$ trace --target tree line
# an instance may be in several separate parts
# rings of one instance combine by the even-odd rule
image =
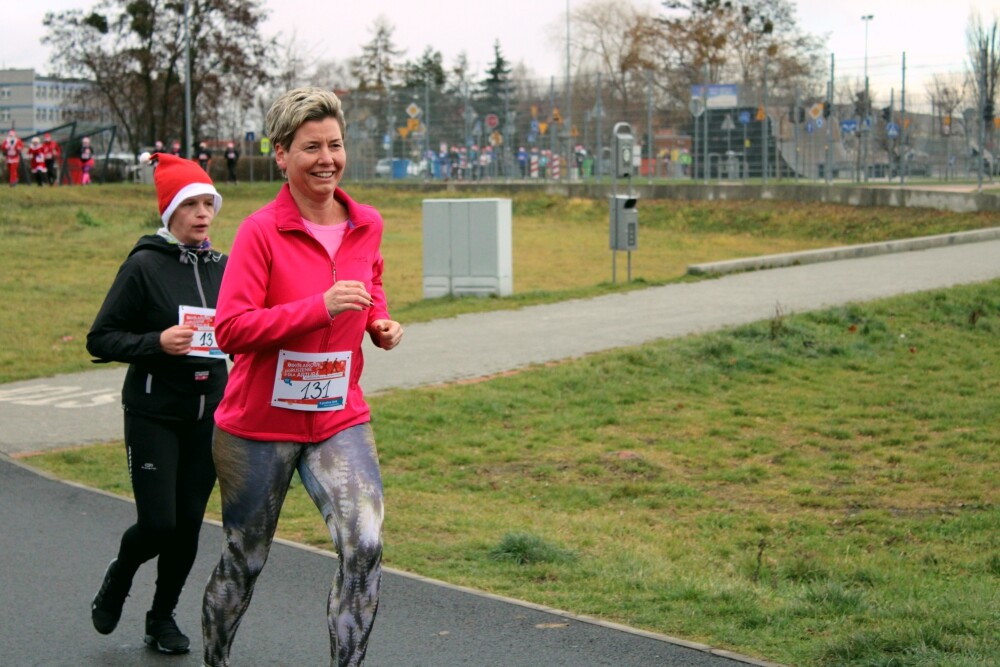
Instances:
[[[429,108],[456,110],[455,126],[466,130],[472,113],[497,113],[502,127],[515,121],[522,125],[535,115],[534,101],[554,98],[552,90],[523,63],[513,64],[505,57],[499,40],[494,43],[492,58],[485,72],[472,72],[466,53],[446,65],[440,51],[429,45],[413,59],[394,43],[394,25],[382,15],[372,24],[370,41],[359,45],[359,55],[342,62],[311,58],[292,40],[262,36],[262,26],[268,15],[260,0],[100,0],[94,7],[46,14],[44,23],[55,75],[92,81],[90,108],[109,109],[125,143],[134,152],[156,141],[184,137],[184,83],[190,81],[192,137],[240,138],[250,119],[258,120],[275,95],[291,87],[310,83],[349,94],[352,123],[361,123],[372,136],[392,135],[403,120],[397,117],[402,92]],[[797,23],[794,3],[787,0],[664,0],[657,10],[646,10],[622,0],[590,0],[571,11],[571,77],[583,88],[602,87],[603,95],[592,90],[573,90],[585,99],[607,99],[626,110],[650,98],[658,116],[683,122],[692,85],[736,82],[752,97],[765,81],[771,95],[820,99],[826,94],[827,60],[825,38],[805,33]],[[936,80],[931,97],[956,109],[971,99],[995,100],[1000,57],[997,25],[971,16],[967,38],[971,67],[966,81]],[[190,42],[190,79],[186,73],[185,8]],[[575,115],[600,111],[613,115],[614,109],[580,109]],[[552,48],[566,40],[553,29]]]

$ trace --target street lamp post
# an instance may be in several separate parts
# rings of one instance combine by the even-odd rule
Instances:
[[[873,14],[862,15],[861,18],[865,25],[864,71],[864,116],[862,120],[863,144],[863,151],[862,166],[864,173],[864,181],[868,182],[868,145],[871,128],[869,123],[871,108],[869,96],[868,59],[868,32],[869,22],[874,18]]]
[[[192,148],[193,141],[191,125],[191,58],[189,12],[189,1],[185,0],[183,5],[184,17],[184,50],[185,58],[184,97],[184,156],[189,159],[192,157]]]

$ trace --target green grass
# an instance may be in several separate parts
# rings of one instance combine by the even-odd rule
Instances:
[[[714,202],[640,201],[639,249],[632,254],[633,284],[625,284],[625,255],[618,252],[618,284],[611,284],[611,253],[608,248],[608,210],[606,200],[571,199],[538,193],[518,195],[513,201],[513,274],[515,297],[422,300],[422,239],[421,202],[425,197],[460,196],[453,193],[424,193],[410,189],[346,187],[357,200],[376,204],[386,221],[383,251],[386,261],[385,282],[392,316],[406,324],[464,313],[523,306],[683,280],[688,264],[818,247],[892,239],[995,226],[992,214],[956,214],[924,209],[863,208],[773,201],[745,202]],[[84,346],[86,333],[118,268],[139,235],[153,231],[159,224],[152,185],[121,185],[50,188],[21,187],[0,189],[0,240],[8,250],[0,280],[5,306],[0,314],[0,383],[91,368]],[[274,197],[277,184],[218,185],[226,201],[212,231],[213,244],[227,251],[241,219]]]
[[[470,384],[391,392],[371,399],[386,488],[386,564],[422,575],[803,667],[987,666],[1000,654],[1000,514],[998,510],[996,426],[1000,319],[1000,281],[811,313],[783,315],[745,327],[605,353]],[[606,203],[533,194],[514,199],[515,299],[421,300],[421,192],[348,188],[357,199],[376,203],[386,219],[386,283],[394,316],[407,322],[629,289],[681,279],[687,264],[796,249],[908,237],[993,226],[994,216],[778,202],[640,202],[640,249],[633,254],[634,285],[610,284]],[[157,227],[151,186],[0,190],[0,238],[9,250],[0,286],[5,296],[0,332],[0,382],[90,368],[82,340],[116,270],[138,235]],[[28,462],[62,477],[128,496],[130,490],[121,442],[30,457]],[[278,527],[282,537],[328,549],[326,529],[296,479]],[[221,188],[226,202],[212,237],[219,248],[228,249],[239,220],[273,196],[273,184]],[[214,494],[208,512],[217,519],[220,503]]]
[[[996,665],[1000,649],[1000,501],[996,420],[1000,380],[1000,281],[788,316],[715,333],[652,343],[475,383],[392,392],[371,399],[386,486],[386,565],[458,584],[725,648],[790,665],[809,667],[925,666],[960,667]],[[28,462],[78,482],[129,493],[121,444],[33,456]],[[282,515],[279,533],[289,539],[329,549],[325,528],[297,479]],[[209,510],[219,515],[215,496]]]

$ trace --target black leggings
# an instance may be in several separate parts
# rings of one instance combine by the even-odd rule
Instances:
[[[158,556],[156,588],[151,610],[158,615],[168,615],[174,610],[197,553],[198,539],[206,506],[216,479],[211,449],[214,422],[211,416],[197,421],[174,421],[151,419],[126,412],[124,426],[126,448],[137,513],[137,522],[126,530],[121,539],[117,570],[129,582],[142,564]]]

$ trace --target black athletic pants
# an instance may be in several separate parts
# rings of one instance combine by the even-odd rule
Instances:
[[[124,431],[129,470],[136,504],[137,522],[126,530],[122,537],[116,570],[126,581],[130,581],[141,564],[158,556],[156,589],[151,609],[157,615],[169,615],[174,610],[197,553],[198,539],[206,505],[216,479],[212,455],[213,420],[211,416],[197,421],[157,420],[125,412]]]

